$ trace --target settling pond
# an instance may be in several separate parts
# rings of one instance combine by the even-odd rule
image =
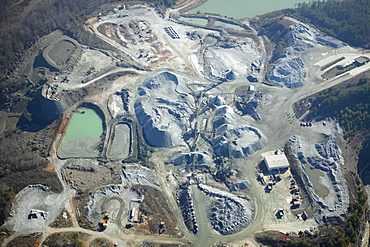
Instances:
[[[208,0],[203,4],[196,8],[189,11],[188,14],[194,14],[198,12],[203,13],[210,13],[219,14],[223,16],[231,17],[235,19],[238,19],[246,17],[252,17],[270,12],[287,8],[294,8],[297,3],[307,2],[308,1],[296,0],[231,0],[227,1],[223,0]]]
[[[102,120],[98,114],[92,109],[88,108],[78,108],[73,115],[67,128],[66,133],[63,139],[63,143],[65,143],[76,140],[81,138],[90,137],[100,137],[103,132],[103,124]]]
[[[76,110],[73,114],[69,124],[66,130],[66,133],[63,138],[60,146],[59,153],[60,156],[66,158],[78,157],[85,158],[89,158],[98,157],[100,153],[100,146],[102,142],[102,135],[104,132],[104,127],[102,119],[96,111],[90,108],[85,107],[81,107]]]
[[[305,164],[305,172],[309,178],[315,190],[315,192],[319,197],[324,198],[329,195],[329,190],[319,182],[320,177],[323,177],[324,175],[324,174],[321,170],[313,168],[312,170],[311,165],[307,164]]]

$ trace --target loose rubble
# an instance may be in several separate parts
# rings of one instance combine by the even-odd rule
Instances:
[[[199,184],[198,188],[206,194],[210,196],[218,198],[214,204],[211,210],[211,223],[214,229],[220,233],[220,234],[227,235],[233,234],[241,231],[252,222],[254,215],[254,205],[250,200],[243,198],[237,196],[228,192],[203,184]]]
[[[319,223],[331,219],[344,218],[348,211],[349,201],[349,193],[346,181],[339,168],[343,165],[343,160],[341,156],[341,152],[336,144],[334,135],[324,135],[326,140],[322,143],[318,144],[314,144],[312,148],[307,147],[303,148],[303,146],[308,146],[313,145],[304,141],[304,138],[297,136],[293,136],[290,140],[290,145],[293,155],[298,163],[298,165],[305,177],[305,181],[307,182],[306,189],[308,194],[312,201],[314,201],[317,208],[321,213],[314,216]],[[305,171],[304,164],[310,164],[313,168],[318,169],[324,172],[325,176],[320,178],[319,182],[329,190],[329,194],[324,198],[319,197],[315,192],[315,189],[313,185]]]
[[[199,230],[198,224],[197,223],[197,219],[195,213],[194,206],[194,202],[192,198],[190,188],[188,187],[184,187],[186,188],[179,188],[177,191],[177,201],[180,208],[181,209],[185,224],[189,231],[190,231],[195,234],[197,234]]]

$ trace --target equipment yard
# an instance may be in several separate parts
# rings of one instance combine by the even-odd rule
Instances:
[[[311,237],[326,220],[343,218],[347,213],[350,194],[342,172],[347,167],[337,143],[342,131],[336,121],[331,119],[306,119],[304,114],[297,119],[292,107],[294,103],[327,88],[331,87],[370,69],[370,52],[351,47],[336,39],[323,35],[315,28],[288,17],[289,32],[286,38],[288,47],[284,49],[280,58],[271,63],[266,41],[249,25],[249,19],[231,21],[242,30],[209,24],[203,27],[178,20],[181,8],[161,13],[154,7],[143,5],[117,6],[106,15],[99,14],[85,22],[86,28],[102,41],[110,45],[112,50],[101,50],[80,45],[74,40],[61,34],[41,54],[44,63],[46,83],[42,93],[43,100],[56,112],[64,116],[50,153],[49,160],[63,185],[63,191],[59,194],[51,192],[44,185],[30,185],[19,192],[13,203],[12,216],[4,225],[15,232],[3,241],[3,246],[15,246],[21,237],[29,235],[39,246],[51,245],[56,238],[66,245],[72,241],[82,240],[89,246],[214,246],[218,243],[258,246],[254,237],[266,231],[276,231],[296,237],[303,232]],[[47,123],[53,117],[41,107],[39,114]],[[35,67],[32,75],[41,68]],[[217,23],[226,18],[218,17]]]

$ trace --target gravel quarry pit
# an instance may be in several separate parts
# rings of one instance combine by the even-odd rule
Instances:
[[[137,246],[143,243],[174,245],[211,246],[216,241],[228,242],[241,241],[252,242],[255,233],[271,230],[296,233],[302,230],[315,229],[327,219],[344,218],[349,202],[348,189],[340,170],[346,167],[335,139],[342,134],[336,121],[313,121],[311,128],[300,125],[304,117],[295,117],[292,107],[294,102],[344,81],[370,68],[369,64],[354,69],[344,76],[324,80],[322,76],[338,57],[344,56],[346,62],[361,55],[368,56],[368,52],[358,50],[330,37],[321,35],[319,31],[308,25],[291,19],[292,25],[286,38],[289,45],[280,59],[270,65],[265,46],[267,41],[250,33],[248,37],[234,36],[222,30],[196,27],[179,23],[171,17],[177,8],[162,14],[149,5],[119,6],[87,26],[97,37],[111,46],[112,50],[106,51],[75,45],[81,52],[73,66],[47,80],[55,102],[67,102],[68,108],[64,110],[63,121],[48,158],[58,175],[64,189],[60,194],[52,193],[42,185],[27,187],[18,194],[13,205],[13,217],[5,224],[17,234],[43,232],[42,240],[53,240],[54,228],[47,227],[65,210],[71,218],[72,226],[61,227],[57,231],[88,235],[89,244],[105,238],[121,246]],[[295,165],[306,182],[301,188],[302,206],[298,209],[291,209],[292,196],[290,186],[292,176],[291,169],[282,174],[281,179],[269,193],[258,179],[259,165],[266,155],[282,149],[287,143]],[[60,156],[59,148],[72,114],[85,101],[99,107],[104,120],[104,133],[92,148],[86,148],[87,143],[80,140],[64,147]],[[247,114],[238,109],[236,101],[240,104],[253,102],[253,110]],[[107,211],[110,217],[107,228],[98,230]],[[309,172],[320,174],[315,181],[310,181]],[[308,220],[296,217],[304,211],[308,211]],[[327,193],[318,193],[316,186],[326,187]],[[279,220],[276,215],[281,208],[285,215]],[[62,49],[69,49],[69,43],[62,43]]]
[[[341,155],[341,151],[336,144],[336,136],[342,132],[338,124],[332,121],[325,121],[325,127],[322,121],[317,123],[318,127],[314,129],[312,134],[303,138],[300,136],[293,136],[290,140],[289,146],[293,156],[298,163],[298,167],[304,175],[305,186],[309,197],[315,203],[314,210],[322,211],[314,217],[319,223],[330,219],[345,217],[348,210],[349,202],[349,190],[341,171],[342,166],[344,166],[343,159]],[[322,176],[319,177],[318,181],[313,182],[308,175],[306,164],[309,164],[310,169],[322,171]],[[323,186],[329,191],[324,198],[318,194],[318,186],[314,184],[315,182]],[[312,138],[314,136],[317,138]]]

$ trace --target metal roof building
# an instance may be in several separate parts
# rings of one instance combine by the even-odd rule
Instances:
[[[285,155],[286,154],[279,154],[277,155],[265,156],[264,159],[266,166],[269,171],[281,169],[287,168],[289,167],[289,163]]]

